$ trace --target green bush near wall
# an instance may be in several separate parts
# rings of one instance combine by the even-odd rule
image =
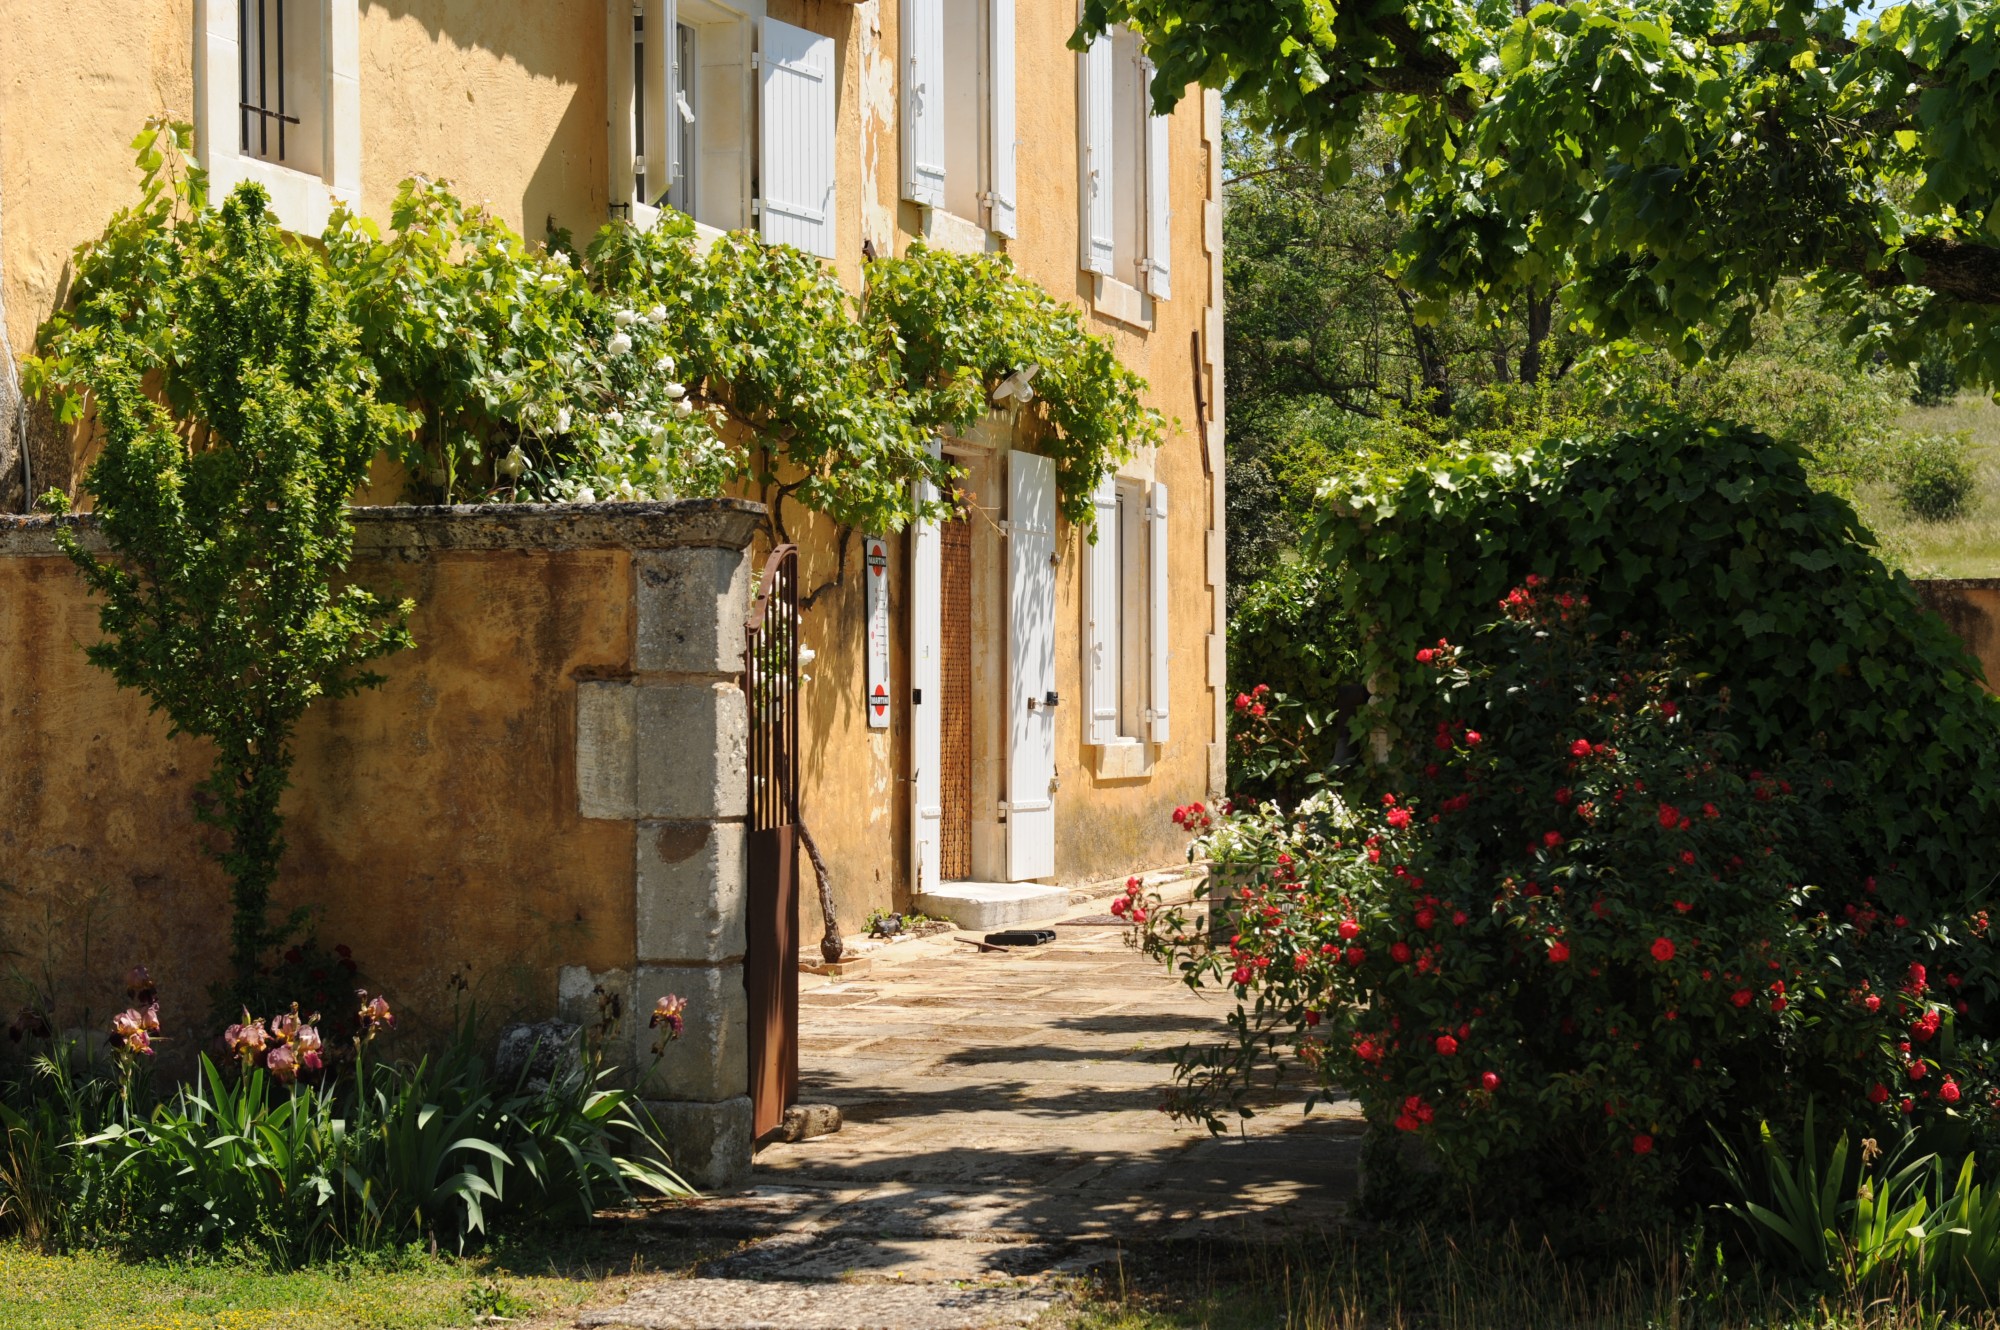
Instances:
[[[1728,688],[1728,724],[1749,754],[1812,753],[1826,760],[1841,835],[1822,849],[1815,869],[1828,884],[1875,875],[1918,898],[1908,913],[1926,919],[1949,898],[1976,905],[2000,868],[2000,703],[1986,694],[1961,643],[1940,620],[1921,611],[1908,580],[1883,565],[1849,504],[1810,487],[1799,453],[1748,430],[1712,422],[1541,443],[1525,453],[1483,453],[1393,476],[1360,475],[1328,492],[1314,535],[1332,596],[1360,628],[1361,672],[1379,684],[1415,680],[1414,652],[1442,636],[1462,641],[1526,575],[1588,583],[1604,623],[1652,643],[1678,642],[1688,667]],[[1406,687],[1371,706],[1361,723],[1396,731],[1416,694]]]

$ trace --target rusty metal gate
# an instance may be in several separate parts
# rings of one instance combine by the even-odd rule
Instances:
[[[747,838],[747,934],[745,972],[750,1022],[750,1084],[755,1136],[761,1140],[778,1128],[798,1093],[798,987],[799,823],[797,802],[799,647],[798,556],[794,545],[776,547],[766,561],[747,619],[744,685],[748,706],[749,824]]]

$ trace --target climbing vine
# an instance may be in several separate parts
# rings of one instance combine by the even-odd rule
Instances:
[[[297,925],[270,918],[270,896],[284,849],[280,801],[288,782],[295,727],[313,700],[352,694],[379,681],[365,663],[412,644],[405,625],[411,609],[353,585],[332,587],[350,558],[354,536],[346,506],[376,453],[409,428],[408,413],[378,400],[374,372],[323,265],[280,232],[257,188],[237,191],[219,212],[194,206],[202,181],[185,163],[186,129],[160,126],[135,141],[148,179],[139,205],[116,214],[102,239],[78,255],[74,302],[40,330],[44,355],[28,363],[32,384],[58,399],[68,420],[92,402],[102,449],[85,478],[111,558],[99,558],[71,523],[57,526],[56,539],[100,598],[102,640],[85,648],[90,660],[166,714],[174,731],[211,739],[217,756],[197,802],[197,816],[227,833],[215,856],[231,878],[234,988],[219,995],[221,1010],[252,983],[265,954]],[[44,503],[62,513],[68,496],[52,491]]]

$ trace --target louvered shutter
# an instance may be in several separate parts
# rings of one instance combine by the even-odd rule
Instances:
[[[1017,236],[1017,132],[1016,121],[1015,0],[989,0],[990,39],[989,44],[989,158],[991,163],[988,226],[995,233],[1009,238]]]
[[[1108,744],[1117,737],[1120,671],[1119,618],[1121,612],[1118,570],[1119,529],[1115,477],[1106,476],[1093,493],[1096,541],[1084,547],[1084,646],[1083,675],[1086,743]]]
[[[1048,877],[1055,873],[1053,788],[1055,772],[1054,645],[1056,486],[1052,459],[1016,450],[1009,453],[1008,573],[1007,792],[1007,878],[1013,882]]]
[[[1113,271],[1115,215],[1114,190],[1117,186],[1114,169],[1114,44],[1108,34],[1094,39],[1087,50],[1080,54],[1080,125],[1082,269],[1107,275]]]
[[[942,599],[941,537],[937,522],[920,515],[909,529],[911,560],[909,613],[910,619],[912,846],[912,892],[934,891],[939,884],[942,817],[941,637]],[[919,506],[937,501],[937,488],[928,481],[919,481],[915,489]],[[939,446],[932,442],[934,457]]]
[[[836,77],[834,40],[769,18],[763,21],[760,69],[761,233],[768,242],[788,244],[821,257],[833,258],[838,220],[836,205]]]
[[[1167,299],[1171,292],[1171,262],[1172,242],[1171,209],[1170,116],[1149,115],[1147,124],[1146,199],[1148,238],[1147,284],[1149,292],[1157,299]],[[1143,68],[1148,97],[1153,70],[1149,61]]]
[[[1148,538],[1148,591],[1149,623],[1147,632],[1149,737],[1153,743],[1166,744],[1169,738],[1170,585],[1167,529],[1168,491],[1164,482],[1152,485],[1147,514]]]
[[[943,0],[901,0],[901,36],[904,52],[901,91],[901,151],[903,163],[903,198],[937,208],[944,204],[945,168],[945,136]]]

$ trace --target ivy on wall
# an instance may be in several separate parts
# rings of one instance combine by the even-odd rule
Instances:
[[[1056,462],[1060,507],[1070,522],[1089,527],[1092,489],[1132,448],[1160,443],[1165,423],[1140,399],[1146,383],[1118,360],[1110,340],[1088,332],[1078,311],[1019,274],[1004,255],[958,255],[914,245],[907,256],[870,261],[861,293],[848,293],[818,259],[735,232],[702,249],[690,220],[670,211],[649,231],[613,220],[580,249],[563,231],[533,245],[482,208],[465,205],[443,184],[411,179],[401,186],[385,233],[373,220],[337,211],[318,247],[299,242],[300,257],[323,271],[381,384],[381,397],[408,412],[388,451],[406,466],[412,498],[427,501],[577,501],[713,496],[738,481],[756,484],[772,507],[773,535],[784,539],[787,502],[827,516],[845,529],[899,530],[913,517],[912,483],[923,478],[950,495],[953,466],[927,446],[939,431],[965,432],[989,409],[990,393],[1009,373],[1039,366],[1023,432]],[[145,203],[122,211],[76,257],[78,299],[45,324],[30,374],[68,422],[81,418],[88,387],[83,371],[110,328],[145,349],[155,370],[182,354],[156,286],[201,244],[214,214],[186,125],[160,121],[144,135]]]

